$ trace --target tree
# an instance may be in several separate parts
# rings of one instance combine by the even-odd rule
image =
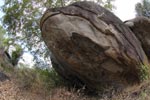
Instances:
[[[4,37],[5,31],[2,27],[1,25],[0,27],[0,47],[3,47],[4,43]]]
[[[10,45],[19,45],[23,48],[24,52],[29,52],[33,55],[38,66],[47,66],[49,61],[49,52],[43,41],[41,37],[41,32],[39,27],[40,19],[45,10],[46,9],[50,7],[52,8],[55,7],[60,7],[65,6],[71,3],[77,1],[81,1],[79,0],[37,0],[5,0],[4,3],[4,4],[1,8],[5,15],[4,16],[2,21],[4,28],[5,30],[6,28],[6,34],[9,38],[6,40],[5,41],[6,44],[8,44],[8,49]],[[113,7],[111,3],[114,0],[106,0],[106,2],[103,1],[105,0],[97,0],[96,2],[100,3],[104,6],[112,10]]]
[[[137,3],[135,7],[135,9],[138,17],[139,16],[144,16],[150,18],[150,0],[143,0],[142,3]]]

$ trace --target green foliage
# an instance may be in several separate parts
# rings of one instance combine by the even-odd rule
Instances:
[[[149,71],[150,67],[149,65],[141,65],[140,73],[140,77],[141,81],[148,80],[150,77],[150,69]]]
[[[140,94],[141,99],[139,100],[146,100],[148,96],[148,94],[144,91],[143,90]]]
[[[6,62],[2,61],[4,62],[0,61],[0,70],[3,70],[3,72],[8,73],[13,73],[14,69],[14,67],[9,63],[11,62]]]
[[[138,17],[139,16],[144,16],[150,18],[150,0],[142,0],[142,3],[137,3],[135,7],[135,9]]]
[[[56,71],[52,68],[50,70],[46,69],[44,69],[36,68],[35,71],[37,74],[38,72],[41,78],[41,80],[42,80],[46,83],[45,86],[49,88],[56,87],[60,86],[65,84],[64,80],[58,75]]]
[[[35,67],[37,68],[32,69],[23,67],[24,68],[18,68],[16,74],[19,85],[21,85],[21,87],[26,87],[24,88],[30,89],[43,88],[49,90],[53,88],[58,87],[65,84],[63,79],[57,74],[53,68],[49,69],[51,70],[46,69],[42,69]]]
[[[4,42],[4,37],[5,31],[2,27],[1,25],[0,27],[0,47],[2,47]]]
[[[22,54],[22,49],[20,45],[15,45],[15,48],[16,50],[12,52],[11,61],[14,66],[17,65],[18,62]]]
[[[40,30],[39,26],[39,22],[42,15],[43,12],[44,14],[45,4],[47,5],[45,6],[50,6],[51,4],[45,1],[35,0],[29,1],[31,0],[6,0],[4,3],[4,4],[1,9],[5,14],[2,21],[3,23],[4,28],[6,29],[6,33],[9,38],[6,41],[5,39],[5,44],[11,45],[9,44],[10,42],[12,46],[13,45],[19,45],[25,50],[29,51],[34,55],[35,59],[41,60],[39,58],[39,56],[47,56],[48,58],[48,55],[46,55],[46,50],[47,50],[41,38]],[[47,0],[49,1],[51,0]],[[52,1],[51,3],[53,3]],[[39,62],[41,62],[40,60]]]
[[[113,2],[116,0],[101,0],[101,2],[102,6],[103,6],[109,10],[111,11],[116,8],[115,7],[112,3]],[[99,1],[100,0],[98,0],[98,1]]]

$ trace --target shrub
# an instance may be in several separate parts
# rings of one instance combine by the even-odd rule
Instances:
[[[148,65],[141,65],[140,76],[141,81],[148,80],[150,76],[150,66]]]
[[[16,77],[17,75],[17,81],[21,87],[24,87],[26,89],[40,89],[49,90],[51,89],[65,84],[64,80],[57,74],[53,68],[49,69],[33,68],[34,69],[26,68],[18,68],[16,74],[17,72]]]

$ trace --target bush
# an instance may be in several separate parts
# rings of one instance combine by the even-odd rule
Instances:
[[[18,74],[16,74],[17,78],[17,84],[18,82],[20,86],[26,89],[40,89],[49,90],[53,88],[61,86],[65,84],[64,80],[57,74],[53,68],[49,69],[45,69],[35,68],[32,69],[28,68],[18,68],[16,73]]]

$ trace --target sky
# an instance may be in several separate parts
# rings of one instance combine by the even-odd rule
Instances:
[[[114,11],[115,15],[116,15],[123,21],[131,19],[135,17],[135,5],[136,3],[142,1],[140,0],[115,0],[114,4],[116,7],[116,9]],[[32,64],[30,63],[34,64],[32,63],[33,57],[31,54],[27,53],[26,53],[23,55],[24,61],[23,60],[20,62],[26,62],[24,63],[30,64]],[[0,6],[3,5],[4,1],[5,0],[0,0]],[[0,18],[4,15],[0,10]]]
[[[117,9],[115,10],[114,11],[115,14],[123,21],[134,18],[135,16],[135,5],[136,3],[142,1],[140,0],[115,0],[114,5],[115,5]],[[0,6],[3,5],[4,0],[0,0]],[[4,13],[0,12],[0,18],[4,15],[2,14]]]
[[[118,9],[114,10],[115,15],[116,15],[123,21],[128,20],[134,18],[136,13],[135,12],[135,5],[137,2],[141,2],[141,0],[116,0],[114,3],[114,4],[117,8]]]

